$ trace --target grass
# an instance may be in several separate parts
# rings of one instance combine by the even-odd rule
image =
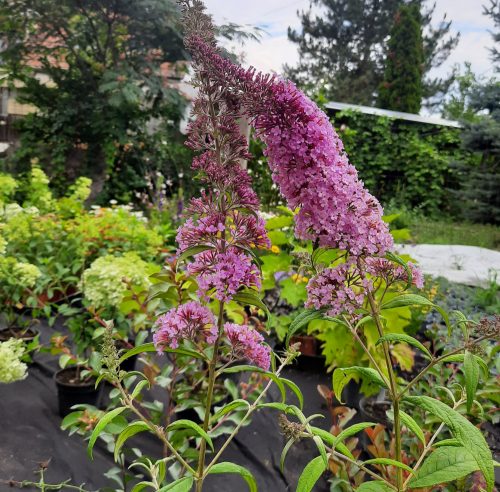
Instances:
[[[500,251],[500,227],[497,226],[465,223],[455,223],[414,217],[411,221],[409,225],[413,242],[421,244],[450,244],[476,246]]]

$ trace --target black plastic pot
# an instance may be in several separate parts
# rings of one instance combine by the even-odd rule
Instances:
[[[84,380],[79,379],[76,366],[59,370],[54,376],[58,394],[58,400],[59,416],[64,417],[72,411],[71,406],[79,404],[87,404],[97,406],[100,394],[100,387],[95,388],[96,379],[92,377]]]

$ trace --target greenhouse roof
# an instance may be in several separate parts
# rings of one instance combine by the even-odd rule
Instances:
[[[384,116],[389,118],[398,119],[420,123],[432,125],[454,127],[460,128],[462,126],[459,122],[436,117],[429,117],[416,114],[402,112],[382,109],[378,108],[331,101],[325,104],[325,108],[328,109],[337,111],[348,110],[358,111],[365,114],[380,116]]]

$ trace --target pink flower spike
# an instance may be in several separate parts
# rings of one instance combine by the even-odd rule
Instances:
[[[209,309],[194,301],[190,301],[175,308],[160,316],[157,320],[155,324],[157,328],[153,336],[153,341],[158,352],[160,355],[165,347],[177,348],[182,340],[189,340],[196,342],[201,340],[209,343],[213,343],[217,337],[217,331],[215,318],[213,314]]]
[[[264,339],[262,335],[247,325],[240,325],[227,322],[224,326],[225,333],[234,353],[237,357],[246,358],[252,363],[265,370],[268,370],[270,366],[270,347],[263,343]]]

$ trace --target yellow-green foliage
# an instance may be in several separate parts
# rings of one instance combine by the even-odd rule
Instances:
[[[25,347],[22,340],[12,338],[4,342],[0,342],[0,383],[10,383],[24,379],[27,374],[27,365],[21,361],[21,359],[25,352]]]
[[[0,205],[7,203],[14,193],[18,186],[18,182],[11,176],[7,174],[0,173]]]
[[[51,192],[49,188],[49,178],[39,166],[35,164],[33,164],[30,175],[30,178],[28,184],[27,197],[24,206],[33,206],[37,208],[42,212],[48,212],[52,210],[54,206],[54,200]]]
[[[136,253],[130,252],[120,257],[116,257],[111,255],[100,257],[92,263],[91,267],[84,271],[82,278],[81,285],[85,298],[93,307],[98,308],[119,307],[128,289],[127,283],[136,288],[143,290],[148,289],[151,284],[148,277],[151,273],[152,266],[145,262]]]

